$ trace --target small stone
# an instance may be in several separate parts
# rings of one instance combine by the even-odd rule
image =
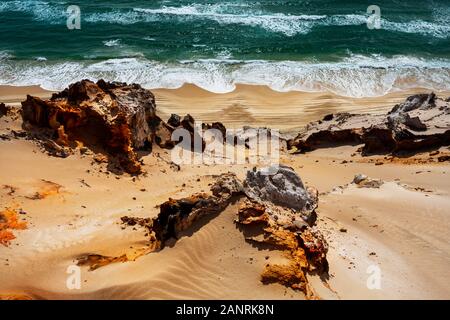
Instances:
[[[438,158],[438,162],[441,162],[450,161],[450,156],[448,155],[444,155],[446,156],[439,156]]]
[[[366,175],[362,174],[358,174],[354,176],[353,183],[358,184],[363,181],[367,179],[368,177]]]

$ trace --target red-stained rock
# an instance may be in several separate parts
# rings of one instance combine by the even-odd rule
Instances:
[[[48,101],[35,97],[27,96],[27,100],[22,103],[22,116],[24,121],[36,127],[50,128],[54,133],[55,141],[62,146],[73,146],[75,141],[79,141],[95,150],[103,150],[116,159],[124,170],[130,173],[139,173],[141,169],[136,154],[136,150],[144,148],[153,142],[155,133],[148,124],[156,117],[156,107],[154,97],[152,93],[136,84],[111,83],[101,80],[95,83],[88,80],[84,80],[73,84],[63,91],[52,96]]]

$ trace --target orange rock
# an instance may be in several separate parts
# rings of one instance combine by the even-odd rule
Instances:
[[[24,121],[38,128],[46,128],[54,131],[58,137],[56,142],[62,146],[69,146],[72,141],[75,146],[75,141],[79,141],[87,146],[105,149],[111,156],[120,155],[119,163],[130,173],[140,173],[140,167],[135,150],[144,147],[147,143],[152,144],[152,133],[149,124],[150,119],[156,116],[155,112],[156,108],[153,94],[148,90],[144,89],[138,85],[129,85],[122,83],[108,83],[102,80],[95,83],[88,80],[84,80],[73,84],[63,91],[54,95],[48,100],[43,100],[37,97],[27,96],[26,101],[22,102],[22,116]]]
[[[108,265],[112,263],[121,262],[125,262],[129,261],[129,260],[126,254],[122,255],[118,257],[113,257],[105,256],[97,254],[89,254],[78,257],[78,261],[77,265],[80,266],[88,266],[91,268],[88,270],[92,271],[101,267]]]
[[[27,223],[18,219],[18,215],[16,211],[12,209],[6,209],[0,212],[0,244],[7,246],[11,243],[10,242],[16,238],[12,230],[22,230],[27,228]]]

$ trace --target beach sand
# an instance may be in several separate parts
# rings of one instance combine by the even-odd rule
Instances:
[[[355,98],[339,96],[331,93],[285,92],[277,92],[265,86],[238,85],[235,91],[223,94],[212,93],[191,84],[187,84],[178,89],[152,89],[157,101],[158,114],[166,121],[173,112],[182,116],[188,113],[192,115],[196,121],[208,123],[220,121],[228,128],[238,128],[248,125],[255,127],[268,127],[282,130],[295,129],[303,126],[312,121],[320,119],[327,114],[340,112],[363,113],[379,113],[388,111],[396,104],[402,102],[405,98],[418,92],[429,92],[424,89],[417,89],[393,93],[378,97]],[[45,98],[50,97],[52,92],[42,89],[38,86],[24,87],[0,86],[0,101],[14,105],[20,105],[21,101],[25,100],[27,94]],[[450,97],[450,92],[436,92],[437,96]]]
[[[0,295],[12,297],[19,295],[42,299],[305,299],[304,294],[278,284],[263,285],[259,277],[266,263],[282,262],[284,258],[279,251],[259,250],[246,241],[234,223],[236,204],[229,205],[221,214],[203,220],[178,240],[161,251],[145,255],[133,261],[111,264],[93,271],[81,267],[81,289],[70,290],[67,286],[68,270],[80,255],[92,253],[114,256],[125,254],[136,255],[146,244],[145,230],[122,229],[121,216],[154,217],[160,211],[156,206],[171,198],[186,197],[195,192],[208,191],[214,175],[233,170],[241,179],[253,165],[209,165],[182,166],[179,172],[169,166],[170,151],[157,148],[142,157],[147,174],[134,178],[126,174],[117,176],[107,171],[106,164],[93,161],[89,155],[76,154],[64,159],[47,156],[32,140],[0,140],[0,210],[11,208],[21,212],[18,217],[27,223],[26,230],[14,230],[15,238],[8,247],[0,245]],[[305,183],[319,190],[318,224],[330,245],[328,255],[330,278],[326,286],[316,275],[309,278],[318,296],[325,299],[448,299],[450,295],[450,231],[450,169],[448,162],[426,161],[431,155],[426,153],[393,162],[386,161],[384,156],[364,157],[353,155],[358,145],[316,150],[306,154],[282,154],[280,162],[294,168]],[[164,118],[173,113],[183,115],[187,113],[204,122],[222,121],[228,128],[249,125],[293,130],[332,112],[385,112],[412,92],[404,92],[376,98],[350,99],[327,94],[294,92],[278,93],[263,87],[241,86],[233,93],[218,95],[188,85],[176,90],[154,89],[159,114]],[[46,97],[51,93],[36,87],[16,88],[0,86],[0,102],[16,105],[28,94]],[[360,188],[350,184],[356,174],[361,173],[386,182],[379,188]],[[21,129],[21,120],[3,116],[0,120],[0,134]],[[374,267],[381,273],[380,289],[370,289],[366,284]],[[446,146],[440,153],[449,152]]]

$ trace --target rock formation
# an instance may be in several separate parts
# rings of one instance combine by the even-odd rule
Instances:
[[[299,152],[311,151],[317,148],[329,146],[355,144],[363,144],[362,154],[387,153],[416,152],[424,149],[438,147],[450,144],[450,102],[437,98],[434,93],[430,94],[421,94],[408,97],[404,103],[397,105],[386,115],[359,114],[340,113],[327,115],[321,120],[308,124],[304,131],[295,138],[288,141],[288,147]]]
[[[165,241],[171,238],[177,238],[180,232],[187,229],[192,226],[194,222],[203,217],[208,215],[220,213],[230,202],[233,196],[238,195],[242,192],[242,186],[233,173],[225,173],[218,177],[218,178],[211,188],[213,195],[209,195],[202,193],[193,195],[189,197],[176,200],[170,199],[160,205],[160,213],[153,221],[152,230],[160,248],[164,246]]]
[[[4,103],[0,103],[0,117],[7,115],[9,111],[9,107],[7,107]]]
[[[73,148],[82,146],[87,147],[94,151],[107,154],[109,163],[131,174],[141,173],[141,167],[137,154],[137,150],[151,150],[153,143],[163,148],[173,148],[178,141],[171,141],[173,131],[177,128],[184,128],[190,132],[192,136],[196,135],[194,128],[194,119],[189,115],[185,116],[182,121],[178,115],[172,115],[167,124],[156,113],[156,107],[154,95],[149,91],[136,84],[128,85],[124,83],[99,81],[95,83],[87,79],[73,84],[61,92],[52,95],[51,99],[43,100],[37,97],[27,96],[26,101],[22,102],[22,115],[24,122],[24,128],[28,131],[32,138],[36,138],[42,142],[42,146],[52,155],[66,157],[72,153]],[[205,128],[212,127],[224,130],[224,126],[219,123],[215,123],[211,126],[205,124]],[[0,112],[6,114],[6,106],[0,105]]]
[[[360,188],[380,188],[384,183],[385,182],[379,179],[373,179],[363,174],[356,174],[352,182],[354,184]]]
[[[124,262],[130,261],[130,260],[126,255],[122,255],[118,257],[112,257],[95,254],[88,254],[78,257],[78,259],[77,266],[89,266],[89,270],[92,271],[104,266],[111,264],[111,263]]]
[[[260,234],[246,238],[250,242],[270,244],[283,251],[289,260],[289,264],[279,265],[267,264],[261,276],[262,283],[278,282],[294,289],[302,290],[310,298],[315,296],[308,284],[306,273],[315,272],[325,275],[328,271],[328,264],[326,257],[328,247],[327,243],[315,226],[316,215],[315,210],[318,204],[318,191],[313,188],[305,188],[300,178],[291,167],[281,166],[273,170],[257,170],[249,171],[243,185],[247,199],[241,203],[238,214],[237,223],[244,226],[255,225],[260,227]],[[274,175],[266,173],[274,170]]]
[[[273,174],[255,169],[247,172],[247,176],[244,182],[244,189],[247,196],[257,202],[263,202],[268,201],[274,204],[294,209],[299,210],[316,205],[317,199],[306,190],[300,178],[292,168],[281,165],[281,166],[273,168]]]
[[[135,150],[142,148],[152,143],[154,133],[149,126],[149,122],[156,117],[155,112],[156,108],[153,94],[136,84],[128,85],[121,83],[109,83],[102,80],[95,83],[88,80],[84,80],[73,84],[63,91],[52,95],[51,99],[45,100],[35,97],[27,96],[26,101],[22,102],[22,114],[23,120],[35,126],[51,129],[54,135],[56,143],[67,148],[77,140],[94,149],[100,148],[118,158],[120,165],[129,173],[140,173],[140,167]]]
[[[175,114],[171,114],[170,118],[169,118],[167,123],[171,126],[173,127],[177,127],[180,126],[181,123],[181,119],[179,115]]]
[[[315,225],[316,216],[315,212],[318,202],[318,192],[313,188],[305,188],[301,180],[292,168],[282,166],[249,171],[245,180],[242,184],[233,173],[226,173],[219,176],[211,187],[211,194],[200,193],[181,199],[170,199],[160,205],[160,213],[151,221],[147,218],[137,218],[123,217],[122,222],[131,226],[139,225],[147,229],[150,237],[149,246],[156,250],[161,250],[169,239],[173,238],[177,239],[182,231],[189,229],[201,218],[221,213],[231,201],[236,200],[241,201],[235,221],[245,235],[248,227],[252,228],[251,236],[246,236],[246,240],[256,245],[261,244],[268,245],[275,250],[281,250],[290,263],[285,264],[267,264],[260,277],[263,283],[277,282],[295,289],[301,290],[310,298],[315,298],[314,294],[308,283],[307,274],[311,272],[326,275],[328,271],[328,263],[326,257],[328,246],[326,241]],[[106,261],[114,262],[123,261],[123,257],[94,257],[95,266]],[[254,227],[258,227],[259,233],[255,235]],[[88,263],[90,259],[83,259],[84,263]]]

